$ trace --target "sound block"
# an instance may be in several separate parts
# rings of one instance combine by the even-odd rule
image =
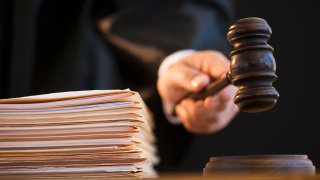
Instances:
[[[253,174],[274,175],[315,175],[316,169],[311,160],[309,160],[307,155],[251,155],[247,156],[233,156],[211,157],[203,170],[204,175],[210,175],[215,174],[219,175],[234,174],[249,175]]]

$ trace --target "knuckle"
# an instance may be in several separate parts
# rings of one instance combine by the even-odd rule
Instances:
[[[196,76],[201,75],[199,73],[192,71],[187,71],[189,72],[185,72],[184,75],[185,78],[187,82],[189,82],[193,80]]]
[[[228,108],[229,100],[225,100],[224,102],[223,99],[221,103],[220,101],[220,104],[218,108],[217,109],[218,112],[222,112],[226,110]],[[216,118],[220,119],[223,117],[219,116]]]
[[[178,80],[182,83],[186,81],[188,82],[195,78],[197,76],[202,74],[192,68],[187,66],[183,64],[175,64],[171,69],[170,75],[167,75],[168,78],[174,78]]]

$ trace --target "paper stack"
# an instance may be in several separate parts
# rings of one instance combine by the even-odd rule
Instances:
[[[93,90],[87,91],[67,92],[0,100],[0,176],[20,175],[46,177],[59,177],[66,179],[65,177],[88,177],[108,179],[123,178],[142,178],[156,176],[152,166],[159,161],[155,155],[154,138],[152,131],[153,124],[145,106],[138,93],[128,90]]]

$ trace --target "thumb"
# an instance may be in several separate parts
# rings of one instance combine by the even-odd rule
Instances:
[[[171,77],[171,80],[174,85],[175,86],[186,91],[193,92],[197,92],[201,90],[208,85],[210,81],[210,77],[206,74],[190,66],[184,65],[186,64],[181,63],[181,64],[174,66],[170,68],[168,73],[170,73],[169,77]]]

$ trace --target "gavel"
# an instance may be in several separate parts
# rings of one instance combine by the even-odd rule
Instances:
[[[227,36],[228,41],[233,45],[233,48],[229,55],[231,62],[229,71],[223,79],[214,82],[210,84],[203,90],[201,92],[188,94],[176,103],[179,104],[183,99],[190,98],[197,100],[205,99],[206,97],[214,95],[230,84],[238,87],[238,90],[234,98],[234,102],[242,112],[253,112],[253,113],[266,111],[274,107],[280,95],[272,85],[277,78],[275,74],[276,68],[276,63],[273,54],[274,49],[266,43],[270,37],[272,32],[267,22],[263,19],[255,17],[251,17],[238,20],[230,27]]]

